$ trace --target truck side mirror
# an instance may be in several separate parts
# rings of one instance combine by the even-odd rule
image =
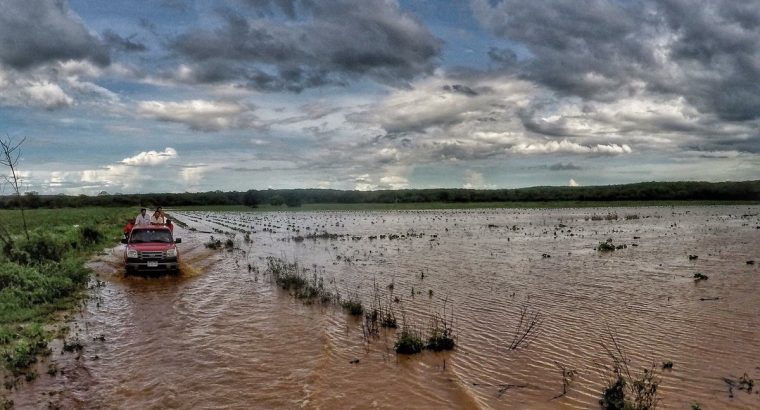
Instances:
[[[175,243],[181,243],[181,238],[175,238]]]
[[[122,238],[121,241],[122,244],[127,244],[128,242],[127,238]]]

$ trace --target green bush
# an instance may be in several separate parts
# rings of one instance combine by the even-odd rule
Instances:
[[[100,231],[93,227],[87,226],[81,230],[81,236],[83,243],[90,244],[97,243],[102,239],[102,235]]]
[[[18,375],[36,361],[39,355],[45,355],[50,353],[46,343],[47,335],[39,324],[36,324],[20,329],[16,336],[16,340],[2,352],[2,359],[7,369],[11,371],[14,375]]]
[[[24,239],[18,241],[15,247],[11,248],[7,255],[9,259],[17,263],[26,265],[39,262],[52,261],[60,261],[66,247],[55,241],[51,236],[45,235],[33,234],[28,240]]]

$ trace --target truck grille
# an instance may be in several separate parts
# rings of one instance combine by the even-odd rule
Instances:
[[[144,259],[162,259],[163,257],[163,252],[161,251],[144,251],[140,253],[140,257]]]

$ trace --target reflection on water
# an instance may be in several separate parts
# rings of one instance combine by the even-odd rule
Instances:
[[[630,358],[632,370],[672,360],[673,370],[661,370],[662,405],[682,409],[698,402],[705,408],[759,408],[760,394],[735,390],[731,399],[725,379],[747,375],[760,380],[760,268],[760,206],[723,207],[369,212],[236,213],[176,212],[172,215],[196,230],[177,229],[184,258],[182,275],[156,278],[123,277],[119,248],[92,263],[105,285],[94,290],[71,335],[86,342],[82,355],[53,356],[64,373],[23,386],[13,397],[19,407],[40,407],[51,401],[65,407],[106,408],[596,408],[610,361],[602,348],[612,331]],[[267,255],[295,261],[343,295],[355,294],[369,304],[374,283],[387,295],[392,282],[395,308],[410,323],[423,327],[444,302],[453,307],[458,348],[453,352],[398,356],[393,352],[394,332],[382,332],[378,339],[365,344],[360,321],[332,306],[304,303],[273,287],[264,271]],[[530,345],[515,351],[508,350],[522,307],[541,314],[540,333]],[[202,246],[212,235],[223,238],[235,233],[236,250],[210,251]],[[626,248],[604,253],[593,250],[598,243],[609,240]],[[563,397],[561,368],[570,369],[574,375]],[[336,239],[293,239],[326,232],[339,235]],[[710,276],[706,281],[694,282],[696,271]],[[591,217],[616,212],[618,220]]]

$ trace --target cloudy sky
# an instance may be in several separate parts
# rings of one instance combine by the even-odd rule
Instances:
[[[162,192],[296,188],[376,189],[446,187],[493,188],[544,185],[598,185],[658,180],[760,180],[760,2],[728,0],[274,0],[185,1],[177,0],[0,0],[0,135],[27,137],[20,166],[27,189],[43,193]]]

